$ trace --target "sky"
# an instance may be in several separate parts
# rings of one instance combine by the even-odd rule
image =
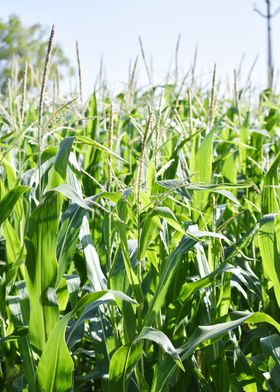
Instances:
[[[217,66],[217,74],[223,82],[233,79],[233,70],[239,67],[241,59],[245,55],[242,68],[245,79],[257,55],[258,59],[252,77],[255,83],[266,84],[266,22],[253,9],[253,0],[78,0],[0,0],[0,18],[5,19],[11,14],[17,14],[26,25],[38,22],[50,29],[52,24],[56,25],[56,40],[64,49],[68,56],[76,66],[75,41],[79,43],[84,91],[88,95],[92,89],[99,70],[101,55],[103,60],[109,85],[113,87],[127,82],[129,63],[134,61],[140,51],[138,36],[141,36],[147,60],[152,56],[154,82],[162,82],[168,70],[174,68],[175,49],[178,35],[181,35],[179,54],[179,70],[181,75],[185,74],[193,60],[196,45],[198,49],[197,64],[197,76],[210,74],[215,62]],[[275,67],[280,60],[280,15],[273,20],[273,40]],[[140,71],[138,77],[142,85],[148,82],[142,59],[139,58]],[[260,9],[264,9],[265,0],[255,0]],[[275,6],[279,5],[279,0],[274,0]]]

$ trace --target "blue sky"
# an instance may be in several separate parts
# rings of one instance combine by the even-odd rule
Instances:
[[[177,37],[181,33],[181,42],[179,56],[179,68],[183,75],[192,61],[196,44],[198,48],[198,74],[209,73],[216,61],[218,74],[224,82],[227,77],[232,78],[234,68],[238,67],[243,54],[245,53],[243,75],[244,79],[256,56],[260,55],[254,73],[254,82],[264,83],[266,79],[266,38],[265,21],[253,11],[253,0],[79,0],[50,0],[46,1],[24,0],[1,1],[1,17],[5,18],[12,13],[19,15],[25,24],[39,22],[43,25],[50,27],[52,23],[56,23],[56,39],[63,47],[68,55],[75,63],[75,40],[79,41],[84,89],[89,94],[98,72],[101,54],[103,55],[107,78],[112,86],[127,81],[128,65],[140,52],[137,36],[141,35],[147,57],[153,56],[154,77],[156,81],[162,80],[172,60],[174,65],[174,55]],[[274,50],[276,67],[280,57],[279,39],[280,35],[280,15],[273,20]],[[147,80],[142,61],[140,61],[141,68],[139,79],[143,85]],[[264,0],[255,0],[260,8],[265,4]],[[275,0],[275,5],[280,3]]]

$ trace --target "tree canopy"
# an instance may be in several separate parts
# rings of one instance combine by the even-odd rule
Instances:
[[[33,76],[39,79],[43,70],[48,40],[48,31],[39,24],[37,23],[30,26],[25,26],[22,22],[19,17],[15,15],[10,15],[7,21],[0,19],[0,86],[2,90],[6,88],[9,79],[13,74],[14,71],[18,76],[19,79],[23,74],[26,62],[32,70]],[[68,71],[72,70],[68,59],[59,45],[55,44],[53,52],[52,64],[53,64],[49,77],[50,79],[54,79],[57,67],[66,69]]]

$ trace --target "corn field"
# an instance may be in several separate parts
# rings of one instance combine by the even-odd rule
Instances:
[[[79,94],[69,98],[59,96],[58,83],[53,86],[44,79],[40,95],[36,93],[36,77],[31,84],[27,70],[23,80],[12,80],[6,95],[1,97],[0,110],[0,296],[0,391],[63,392],[67,391],[156,392],[211,391],[226,392],[280,391],[280,187],[279,183],[280,141],[279,96],[269,91],[258,93],[250,86],[238,87],[238,76],[226,92],[222,90],[214,73],[205,88],[194,75],[141,89],[137,87],[134,68],[122,92],[114,95],[101,80],[88,101],[83,101],[81,84]],[[47,57],[45,72],[49,66]]]

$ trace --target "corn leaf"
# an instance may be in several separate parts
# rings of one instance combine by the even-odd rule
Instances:
[[[56,245],[59,217],[58,204],[57,195],[53,193],[47,196],[43,201],[33,212],[30,218],[28,234],[25,242],[27,251],[26,262],[26,283],[30,300],[30,310],[29,333],[30,340],[32,344],[37,350],[42,351],[45,343],[50,335],[58,320],[58,307],[56,302],[55,287],[57,272],[56,249]]]
[[[265,215],[278,212],[280,209],[280,191],[279,184],[278,167],[280,160],[280,151],[275,158],[271,166],[265,176],[264,180],[261,205],[262,214]]]
[[[279,248],[276,244],[279,242],[280,230],[280,225],[279,223],[280,219],[279,215],[275,214],[269,214],[263,216],[260,222],[259,235],[258,235],[260,251],[262,259],[263,270],[266,278],[270,280],[273,286],[277,302],[280,307],[280,257]]]
[[[106,153],[109,155],[113,156],[121,161],[126,162],[128,162],[113,151],[108,148],[109,147],[103,146],[103,145],[88,137],[84,136],[78,136],[77,138],[77,142],[80,143],[89,145],[94,147],[101,151]]]
[[[29,187],[20,185],[14,188],[8,192],[0,202],[0,225],[8,218],[17,202],[22,195],[29,190]]]

